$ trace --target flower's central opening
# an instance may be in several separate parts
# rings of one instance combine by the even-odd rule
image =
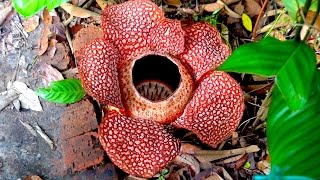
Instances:
[[[152,101],[161,101],[167,99],[179,86],[181,78],[179,71],[178,66],[165,56],[155,55],[147,55],[137,60],[134,65],[132,72],[133,82],[136,89],[140,94],[142,96]]]

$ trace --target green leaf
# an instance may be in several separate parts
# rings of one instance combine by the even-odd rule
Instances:
[[[292,111],[285,100],[277,86],[274,87],[272,94],[272,99],[268,115],[267,126],[267,133],[268,143],[271,160],[272,168],[280,167],[281,175],[285,175],[307,176],[318,180],[320,176],[319,166],[320,168],[320,142],[319,144],[320,138],[320,107],[319,109],[320,101],[320,72],[318,71],[312,75],[314,75],[313,79],[314,87],[312,90],[311,95],[304,107],[296,111]]]
[[[297,19],[299,15],[299,11],[298,13],[299,8],[303,8],[306,2],[306,0],[282,0],[283,3],[286,9],[287,9],[290,16],[293,20],[297,20]],[[310,10],[315,12],[317,7],[317,0],[314,0],[311,4],[309,11]]]
[[[57,7],[63,3],[68,1],[70,0],[13,0],[13,5],[17,12],[25,17],[27,17],[31,16],[35,14],[41,10],[46,7],[50,10],[51,10]]]
[[[245,28],[249,31],[252,32],[252,22],[250,18],[247,14],[243,13],[242,16],[242,23]]]
[[[74,79],[68,79],[64,80],[52,82],[47,88],[41,88],[36,91],[37,95],[50,102],[52,102],[64,104],[74,103],[80,100],[84,97],[85,93],[84,89],[82,88],[80,80]]]
[[[276,76],[276,84],[280,91],[284,99],[288,102],[289,106],[292,110],[296,110],[305,104],[310,95],[311,89],[312,77],[317,68],[315,66],[316,62],[316,58],[313,50],[303,42],[289,41],[285,41],[283,42],[273,38],[268,37],[257,43],[249,43],[242,46],[237,49],[233,53],[218,69],[219,70],[242,73],[257,74],[265,76]]]

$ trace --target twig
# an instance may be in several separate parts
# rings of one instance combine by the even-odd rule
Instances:
[[[311,0],[307,0],[304,6],[303,12],[301,14],[301,11],[299,11],[301,16],[299,22],[298,20],[298,24],[304,24],[305,22],[305,18],[309,9],[311,5]],[[294,39],[297,41],[301,41],[300,35],[302,28],[302,26],[298,26],[296,31]],[[297,5],[299,5],[297,0],[296,1]]]
[[[35,128],[37,132],[49,145],[52,150],[55,148],[53,141],[50,139],[48,135],[46,135],[39,125],[36,125]]]
[[[307,40],[310,33],[310,28],[313,26],[317,19],[319,15],[320,9],[320,0],[318,0],[318,2],[316,12],[310,24],[310,27],[308,29],[304,38],[304,42],[305,41]]]
[[[268,3],[268,0],[265,0],[260,12],[259,13],[259,14],[256,21],[253,31],[252,40],[255,41],[256,41],[256,35],[258,34],[256,34],[259,22],[261,18],[264,11],[265,10]]]

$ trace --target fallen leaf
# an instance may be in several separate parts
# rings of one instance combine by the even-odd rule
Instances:
[[[234,11],[238,14],[243,14],[244,10],[244,5],[242,5],[242,1],[241,1],[234,7]]]
[[[114,4],[115,4],[117,3],[113,0],[107,0],[109,1],[101,0],[96,0],[97,4],[99,5],[102,10],[104,10],[105,7],[110,6]]]
[[[257,152],[261,149],[259,147],[255,145],[253,145],[243,148],[241,148],[229,150],[221,150],[217,151],[203,150],[199,151],[194,154],[197,159],[201,162],[208,162],[224,158],[239,155],[244,153],[248,153]]]
[[[12,9],[12,4],[10,4],[10,5],[0,10],[0,25],[2,25],[2,24],[11,11]]]
[[[239,136],[237,132],[232,132],[232,143],[231,143],[234,147],[238,142],[238,138]]]
[[[50,65],[44,62],[42,64],[41,62],[40,68],[40,72],[42,79],[43,84],[46,86],[47,86],[51,83],[50,82],[61,80],[63,80],[64,79],[62,75],[58,70],[54,68]]]
[[[31,32],[33,31],[38,27],[39,23],[39,16],[35,15],[27,19],[25,19],[22,23],[23,27],[26,32]]]
[[[165,0],[165,2],[168,6],[169,5],[177,7],[180,7],[182,4],[180,0]]]
[[[30,175],[26,177],[25,176],[24,180],[42,180],[42,178],[36,175]]]
[[[67,3],[64,3],[59,6],[62,8],[72,16],[83,18],[94,17],[100,17],[100,15],[96,13],[80,7]]]
[[[37,133],[45,140],[52,150],[56,147],[55,146],[53,142],[49,137],[48,135],[44,133],[44,132],[40,126],[36,125],[35,128]]]
[[[180,154],[182,155],[178,155],[174,160],[175,162],[179,164],[182,163],[188,164],[194,172],[196,174],[198,174],[200,171],[200,165],[198,161],[192,156],[187,154]]]
[[[56,39],[52,38],[50,38],[49,43],[47,50],[47,53],[50,58],[53,58],[54,54],[55,56],[56,48],[56,44],[58,41]]]
[[[241,16],[235,12],[230,9],[225,3],[220,0],[218,0],[217,3],[223,5],[225,9],[227,14],[232,17],[235,18],[241,18]]]
[[[0,93],[0,111],[6,107],[13,101],[19,97],[19,94],[14,90],[10,89],[6,91]]]
[[[182,143],[180,149],[180,153],[183,154],[194,154],[202,149],[198,147],[188,143]]]
[[[223,0],[221,1],[225,3],[224,4],[228,5],[239,1],[241,0]]]
[[[65,25],[64,27],[63,23],[59,22],[55,23],[50,25],[50,30],[54,35],[55,33],[56,39],[60,42],[62,42],[66,40]]]
[[[17,81],[16,81],[12,83],[12,88],[22,94],[20,94],[18,99],[19,99],[21,103],[21,107],[26,109],[30,109],[36,111],[41,111],[43,110],[38,97],[34,91],[27,87],[27,86],[25,83]]]
[[[229,173],[222,167],[218,166],[213,167],[208,169],[206,169],[193,177],[194,180],[208,180],[206,179],[215,180],[220,180],[220,177],[223,180],[233,180]],[[216,176],[217,175],[219,176]]]
[[[77,0],[71,0],[72,4],[78,6],[79,5],[79,1]]]
[[[46,26],[42,29],[41,34],[41,36],[39,42],[39,47],[38,54],[39,56],[43,54],[45,54],[43,53],[47,50],[49,41],[49,37],[51,36],[51,32],[49,27],[47,26]]]
[[[56,50],[55,57],[54,55],[51,59],[47,53],[43,55],[40,57],[41,59],[42,60],[48,64],[49,64],[58,69],[59,70],[63,70],[67,69],[68,65],[70,61],[69,51],[70,52],[69,47],[64,43],[57,43],[56,46]]]
[[[252,32],[252,22],[250,18],[247,14],[243,13],[242,16],[242,23],[245,28],[249,31]]]
[[[73,68],[69,69],[65,71],[62,72],[63,75],[65,75],[66,79],[79,79],[78,74],[78,68]]]
[[[214,12],[220,10],[224,7],[224,5],[217,2],[215,3],[211,3],[203,5],[200,6],[206,11],[209,12]]]
[[[245,3],[245,9],[248,15],[251,17],[255,16],[259,14],[261,10],[261,6],[254,0],[246,0]]]
[[[42,17],[42,21],[44,25],[51,25],[52,23],[52,17],[47,9],[46,8],[43,10]]]
[[[34,136],[37,137],[37,133],[35,129],[28,123],[26,123],[22,121],[19,119],[20,123]]]

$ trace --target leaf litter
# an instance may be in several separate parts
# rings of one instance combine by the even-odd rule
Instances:
[[[168,166],[169,172],[164,176],[170,179],[193,177],[197,179],[205,178],[212,179],[251,179],[253,175],[252,171],[268,174],[270,170],[270,161],[266,146],[265,135],[265,121],[268,110],[270,99],[268,98],[270,93],[270,87],[273,83],[272,79],[257,79],[249,75],[244,75],[240,78],[242,83],[242,87],[247,94],[247,108],[245,114],[244,120],[253,118],[255,121],[249,121],[242,130],[238,129],[231,137],[219,146],[218,150],[212,150],[200,143],[193,135],[185,136],[181,149],[180,161],[174,162]],[[112,1],[97,0],[96,3],[89,1],[89,6],[81,6],[88,1],[78,1],[74,0],[71,4],[66,4],[62,5],[63,12],[59,7],[58,12],[49,12],[45,9],[42,13],[40,24],[45,25],[41,33],[38,52],[41,62],[39,70],[44,86],[50,82],[68,77],[77,77],[77,69],[76,65],[77,53],[83,43],[90,39],[96,38],[97,33],[89,33],[93,28],[100,29],[99,25],[99,21],[92,17],[100,17],[99,13],[93,11],[92,9],[97,8],[103,9],[107,6],[118,2]],[[250,30],[257,32],[257,39],[262,38],[261,34],[267,32],[271,35],[278,34],[279,37],[291,36],[292,22],[288,20],[288,15],[284,13],[282,19],[276,19],[283,8],[281,5],[277,5],[280,11],[275,11],[272,3],[270,2],[266,11],[262,9],[263,2],[254,0],[229,0],[207,1],[206,2],[200,0],[198,4],[177,0],[168,0],[163,3],[163,9],[170,17],[177,18],[186,23],[192,18],[199,17],[206,17],[217,11],[219,16],[215,17],[217,27],[224,30],[222,34],[231,34],[233,35],[224,37],[233,49],[244,43],[252,41],[255,38]],[[20,91],[4,92],[0,93],[0,111],[1,109],[1,98],[6,98],[10,100],[9,104],[20,96]],[[37,129],[50,146],[54,147],[53,143],[48,136],[44,136],[44,133],[39,126]],[[251,20],[251,26],[258,24],[256,27],[247,28],[249,19]],[[248,16],[245,24],[241,19],[244,14]],[[262,13],[263,19],[257,22],[257,18]],[[73,28],[78,30],[73,32]],[[7,101],[3,101],[5,105]]]

